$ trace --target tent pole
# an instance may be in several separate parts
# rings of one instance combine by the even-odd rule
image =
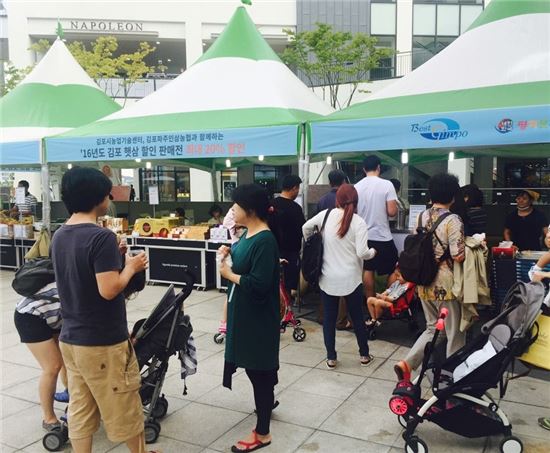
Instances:
[[[303,208],[304,214],[307,219],[308,215],[308,197],[309,175],[309,156],[307,152],[307,142],[306,125],[304,124],[300,127],[302,127],[302,136],[300,153],[299,160],[299,175],[303,182],[301,186],[301,192],[303,204]]]
[[[211,172],[212,184],[214,202],[219,202],[219,196],[217,184],[216,171],[215,160],[213,160]]]
[[[48,166],[46,160],[46,156],[45,149],[43,144],[43,140],[40,140],[39,145],[40,156],[41,162],[41,172],[42,194],[42,219],[43,227],[50,231],[51,213],[51,209],[50,178]]]

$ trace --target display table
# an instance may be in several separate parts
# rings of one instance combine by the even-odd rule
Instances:
[[[182,276],[182,270],[190,272],[195,278],[195,288],[204,290],[214,288],[222,289],[222,283],[218,276],[218,271],[216,263],[216,251],[222,245],[229,245],[229,243],[201,240],[134,237],[128,237],[128,245],[130,250],[144,250],[149,260],[149,266],[146,272],[147,281],[155,283],[184,284]]]
[[[24,262],[24,257],[25,255],[35,243],[35,239],[0,238],[0,269],[18,269]]]

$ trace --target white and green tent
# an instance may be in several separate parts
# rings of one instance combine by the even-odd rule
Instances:
[[[40,141],[46,136],[58,134],[78,126],[86,124],[119,110],[120,106],[104,93],[86,73],[73,57],[61,39],[57,39],[47,53],[32,71],[16,88],[0,99],[0,165],[29,165],[40,164]]]
[[[257,30],[244,7],[239,7],[218,39],[197,62],[165,87],[130,106],[98,121],[46,140],[47,162],[118,161],[168,159],[182,159],[210,168],[229,158],[234,164],[252,157],[292,156],[295,161],[300,146],[302,126],[306,121],[331,113],[332,109],[303,84],[282,62]]]
[[[374,95],[368,100],[331,115],[311,125],[311,150],[313,154],[351,153],[361,151],[383,151],[400,160],[396,150],[409,149],[411,161],[429,159],[440,154],[444,156],[452,149],[458,158],[485,153],[493,155],[519,154],[523,156],[550,156],[550,11],[550,0],[493,0],[466,32],[445,49],[420,67]]]

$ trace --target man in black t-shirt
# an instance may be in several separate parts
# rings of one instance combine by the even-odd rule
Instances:
[[[510,214],[506,217],[504,235],[505,241],[513,241],[514,245],[521,251],[526,250],[542,250],[541,238],[547,234],[548,230],[548,220],[544,214],[533,207],[533,203],[538,200],[540,194],[531,190],[523,190],[516,196],[517,207],[517,211]]]
[[[281,196],[273,200],[273,205],[275,212],[273,224],[273,231],[277,239],[281,259],[285,259],[288,263],[284,268],[285,286],[290,291],[294,291],[298,288],[300,268],[300,253],[302,241],[302,227],[305,222],[305,218],[301,206],[295,201],[299,193],[299,187],[302,181],[297,175],[287,175],[283,180]]]
[[[139,390],[141,381],[136,357],[129,340],[125,301],[122,293],[133,275],[146,269],[147,259],[144,253],[131,257],[127,256],[124,265],[115,234],[107,229],[97,226],[96,219],[107,211],[112,183],[105,175],[96,169],[76,167],[65,173],[62,180],[62,199],[71,217],[55,234],[52,244],[52,257],[59,296],[62,301],[61,312],[63,322],[60,338],[60,346],[68,375],[70,400],[68,417],[70,421],[69,436],[75,453],[92,453],[92,436],[97,430],[102,419],[109,439],[114,442],[126,442],[130,452],[145,452],[143,415]]]

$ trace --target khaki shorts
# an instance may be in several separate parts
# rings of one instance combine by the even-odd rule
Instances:
[[[114,442],[124,442],[142,433],[144,429],[144,419],[139,390],[141,381],[137,359],[131,343],[126,341],[118,344],[107,346],[79,346],[60,342],[60,348],[67,371],[70,399],[68,415],[69,435],[70,439],[80,439],[92,436],[97,430],[102,418],[108,438]]]

